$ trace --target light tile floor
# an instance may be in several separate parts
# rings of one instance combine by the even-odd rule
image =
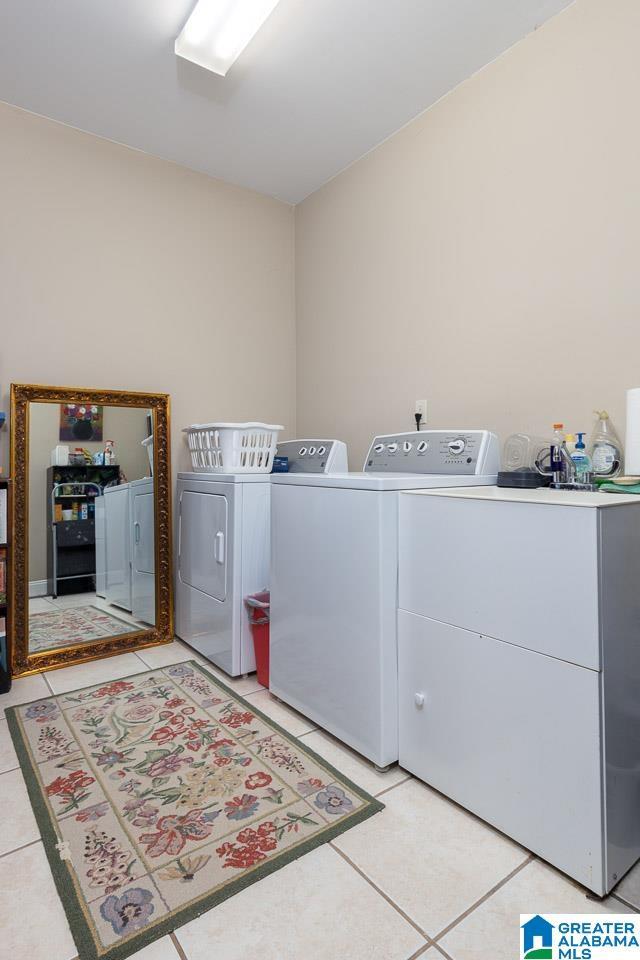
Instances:
[[[134,960],[238,960],[254,954],[264,960],[324,960],[341,957],[357,960],[509,960],[517,956],[519,914],[533,911],[598,913],[640,911],[640,867],[636,867],[604,902],[588,899],[585,890],[396,766],[384,774],[261,688],[253,676],[232,680],[209,665],[210,670],[369,792],[382,797],[386,810],[268,877],[136,954]],[[3,950],[14,960],[73,960],[77,954],[47,863],[4,719],[0,719],[0,926]],[[17,680],[8,696],[0,697],[0,714],[4,707],[189,659],[203,659],[179,641],[163,646]]]

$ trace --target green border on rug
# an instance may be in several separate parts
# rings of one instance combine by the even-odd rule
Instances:
[[[100,685],[94,684],[5,708],[5,714],[54,880],[81,960],[122,960],[208,911],[254,883],[319,847],[384,809],[384,804],[369,794],[263,712],[252,704],[195,660],[185,660],[118,678],[124,680],[169,669],[182,664],[193,666],[207,678],[288,740],[300,744],[302,751],[353,791],[366,804],[334,825],[329,825],[319,834],[257,867],[249,875],[237,877],[215,893],[203,895],[198,903],[178,910],[168,918],[158,921],[150,928],[132,936],[126,942],[100,951],[84,915],[67,861],[61,859],[56,846],[60,839],[53,819],[45,801],[37,774],[19,725],[18,710],[36,702],[55,699]]]

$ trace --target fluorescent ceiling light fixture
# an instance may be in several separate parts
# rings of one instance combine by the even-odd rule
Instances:
[[[224,77],[228,70],[245,48],[276,6],[279,0],[199,0],[175,43],[175,54]]]

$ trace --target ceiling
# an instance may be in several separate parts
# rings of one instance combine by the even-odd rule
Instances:
[[[196,0],[2,0],[0,7],[0,100],[223,179],[295,204],[568,4],[572,0],[282,0],[224,79],[176,57],[172,47]]]

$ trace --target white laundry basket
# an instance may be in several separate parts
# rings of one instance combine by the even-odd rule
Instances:
[[[258,422],[224,423],[195,424],[183,430],[186,434],[194,471],[199,472],[230,473],[267,473],[271,471],[277,444],[278,433],[285,428],[281,425],[275,425]]]
[[[153,461],[154,455],[153,434],[141,442],[141,446],[145,447],[148,457],[150,466],[150,476],[153,476]]]

